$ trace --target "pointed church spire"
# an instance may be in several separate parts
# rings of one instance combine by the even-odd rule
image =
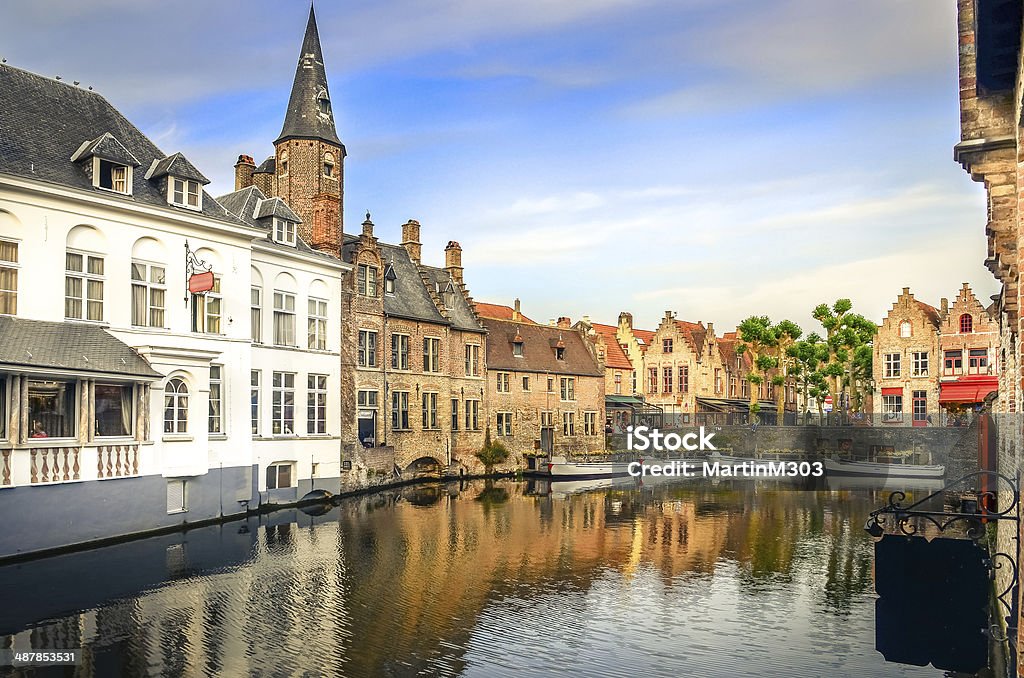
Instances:
[[[308,21],[282,131],[275,144],[293,138],[318,139],[342,146],[335,127],[322,51],[313,7],[311,3]]]

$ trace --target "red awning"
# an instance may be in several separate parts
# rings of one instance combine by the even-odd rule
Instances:
[[[882,388],[881,392],[883,396],[903,396],[903,387],[891,387],[889,388]]]
[[[998,377],[994,376],[984,375],[982,376],[967,376],[952,382],[945,382],[940,384],[940,403],[980,403],[991,393],[998,389]]]

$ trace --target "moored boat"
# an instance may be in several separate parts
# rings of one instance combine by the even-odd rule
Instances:
[[[628,475],[628,468],[631,461],[620,461],[610,460],[577,462],[568,460],[562,456],[555,456],[547,463],[549,472],[552,477],[606,477]]]
[[[934,465],[891,463],[867,461],[855,461],[832,459],[825,458],[823,464],[827,475],[840,475],[885,478],[937,479],[945,476],[945,467],[941,465]]]

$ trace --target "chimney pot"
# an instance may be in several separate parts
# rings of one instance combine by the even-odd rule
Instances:
[[[402,241],[401,245],[406,249],[410,257],[415,264],[420,264],[421,260],[420,223],[413,219],[409,219],[402,227]]]
[[[251,156],[242,154],[238,156],[235,166],[235,190],[241,190],[253,185],[253,174],[255,170],[255,163]]]

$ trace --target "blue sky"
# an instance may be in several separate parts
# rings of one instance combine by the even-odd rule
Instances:
[[[345,224],[352,233],[370,209],[380,238],[397,243],[402,222],[414,217],[423,224],[424,259],[440,265],[448,239],[462,243],[468,284],[476,299],[509,304],[518,296],[526,313],[539,321],[566,315],[614,323],[620,310],[632,311],[638,326],[654,327],[666,309],[724,331],[752,313],[789,318],[812,330],[810,311],[817,303],[848,295],[859,311],[879,321],[904,285],[933,305],[969,281],[985,304],[998,287],[984,266],[984,192],[951,160],[958,128],[955,4],[954,0],[589,0],[351,0],[316,5],[339,135],[346,144]],[[307,2],[175,2],[18,0],[0,10],[0,53],[11,65],[93,85],[168,152],[183,151],[212,181],[214,195],[232,190],[232,162],[241,152],[265,159],[281,125],[308,10]]]

